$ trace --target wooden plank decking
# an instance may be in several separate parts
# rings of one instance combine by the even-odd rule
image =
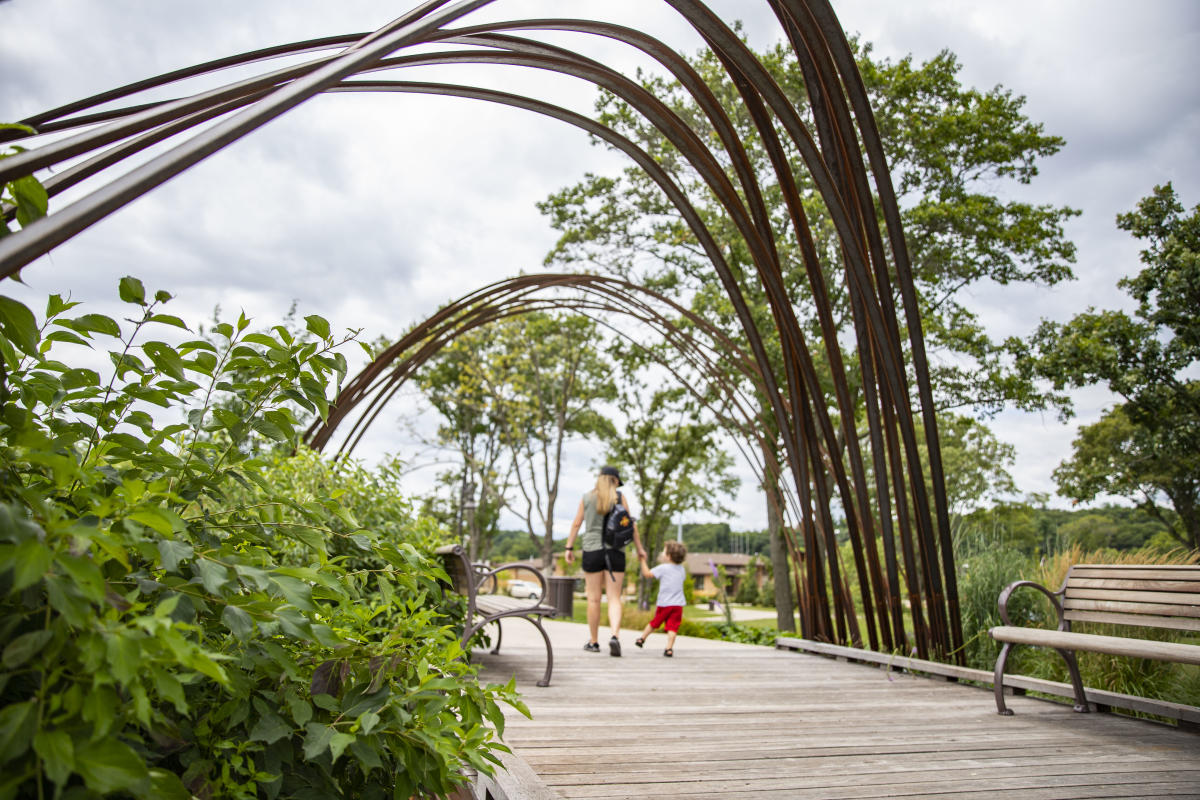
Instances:
[[[1013,717],[997,716],[989,690],[920,677],[887,673],[876,667],[768,648],[680,637],[674,659],[662,656],[664,636],[653,634],[643,651],[632,646],[636,633],[623,633],[623,658],[583,652],[587,628],[573,623],[547,622],[556,651],[552,686],[538,688],[546,652],[537,631],[523,620],[505,621],[501,654],[476,653],[486,680],[505,681],[513,674],[534,717],[530,721],[510,709],[505,740],[523,763],[545,784],[527,781],[528,797],[595,798],[757,798],[994,797],[1037,798],[1200,797],[1200,734],[1108,714],[1075,714],[1069,706],[1025,697],[1012,698]]]

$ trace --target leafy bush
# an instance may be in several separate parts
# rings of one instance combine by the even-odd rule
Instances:
[[[1004,588],[1015,581],[1034,578],[1037,563],[1012,547],[998,546],[991,549],[963,549],[958,556],[958,591],[967,666],[991,671],[1001,648],[987,633],[990,628],[1003,624],[999,618],[998,599]],[[1011,624],[1046,628],[1047,620],[1054,620],[1052,608],[1044,597],[1034,589],[1014,593],[1008,607]],[[1031,648],[1017,648],[1012,655],[1009,672],[1023,672],[1024,659],[1030,658]]]
[[[440,570],[381,517],[364,527],[351,511],[368,511],[367,495],[382,488],[350,472],[331,472],[311,454],[270,461],[255,456],[264,440],[288,449],[297,442],[296,408],[324,415],[331,379],[344,377],[347,365],[324,319],[307,317],[308,338],[299,339],[282,327],[248,333],[249,319],[215,325],[212,336],[175,345],[146,338],[155,330],[189,331],[183,321],[161,312],[169,294],[147,295],[139,281],[125,278],[119,293],[140,312],[129,330],[102,314],[68,315],[76,304],[51,296],[42,323],[22,303],[0,296],[0,641],[6,642],[0,662],[0,800],[18,797],[252,798],[403,797],[450,792],[465,765],[488,771],[503,722],[498,700],[517,703],[512,686],[480,688],[459,647],[455,621],[441,605]],[[56,359],[57,350],[110,344],[111,377]]]

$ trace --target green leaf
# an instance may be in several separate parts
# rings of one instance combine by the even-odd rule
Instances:
[[[127,515],[128,518],[140,523],[165,536],[169,536],[173,534],[174,528],[171,521],[157,509],[151,508],[136,511]]]
[[[60,554],[57,558],[57,563],[75,583],[82,594],[89,599],[98,603],[104,600],[105,593],[105,584],[103,576],[97,566],[90,558],[65,554]]]
[[[290,734],[293,730],[283,719],[276,715],[268,713],[260,716],[250,733],[250,741],[260,741],[270,744]]]
[[[53,632],[49,630],[39,630],[24,634],[11,641],[4,649],[2,659],[4,666],[10,669],[14,669],[27,661],[43,649],[54,636]]]
[[[192,559],[194,552],[193,546],[185,542],[170,540],[160,540],[157,545],[163,568],[169,572],[177,572],[180,560]]]
[[[146,306],[145,289],[141,281],[134,277],[126,276],[121,279],[119,283],[119,295],[121,300],[125,302]]]
[[[186,788],[178,776],[172,772],[163,769],[155,768],[149,771],[151,784],[150,797],[156,800],[190,800],[194,796]]]
[[[35,178],[31,176],[25,176],[9,182],[9,186],[16,201],[17,209],[16,220],[24,228],[32,222],[45,216],[48,209],[48,193],[42,184]]]
[[[222,621],[239,640],[247,640],[253,635],[255,628],[253,620],[249,614],[242,609],[232,605],[227,605],[221,615]]]
[[[53,731],[41,730],[35,735],[33,744],[34,749],[43,761],[43,767],[51,781],[60,786],[69,778],[74,769],[75,762],[73,741],[65,731]]]
[[[69,320],[64,320],[59,323],[80,332],[96,332],[120,338],[121,332],[119,325],[109,317],[98,314],[88,314]]]
[[[287,702],[292,716],[296,724],[303,727],[312,719],[313,711],[311,704],[303,699],[291,694],[287,695]]]
[[[36,723],[36,700],[30,700],[25,702],[12,704],[0,711],[0,765],[25,753],[29,746]]]
[[[73,582],[62,576],[48,575],[45,581],[48,602],[52,608],[64,617],[73,628],[81,628],[86,627],[92,618],[88,604],[80,597],[78,591]]]
[[[294,606],[305,611],[315,611],[311,598],[312,587],[304,581],[280,575],[273,575],[272,579],[288,601]]]
[[[334,733],[333,729],[321,723],[312,722],[305,725],[306,733],[303,749],[305,758],[311,761],[319,756],[327,750]]]
[[[330,337],[330,327],[328,322],[323,318],[317,315],[310,315],[305,317],[307,330],[324,341]]]
[[[219,594],[222,588],[229,580],[228,570],[222,565],[207,559],[200,559],[193,566],[194,572],[198,572],[205,589],[212,594]]]
[[[190,331],[190,329],[184,321],[178,317],[172,315],[158,314],[154,314],[149,317],[150,322],[158,323],[168,325]]]
[[[12,558],[13,566],[13,578],[12,591],[19,591],[41,579],[46,573],[49,568],[53,558],[53,551],[41,542],[35,539],[30,539],[21,543],[14,549]]]
[[[107,659],[113,675],[120,683],[128,685],[138,673],[141,655],[141,646],[140,641],[122,633],[118,632],[106,636]]]
[[[338,760],[348,746],[352,744],[357,738],[352,734],[342,733],[334,733],[330,739],[329,746],[333,763]]]
[[[44,337],[44,341],[73,343],[77,345],[90,346],[87,340],[70,331],[64,330],[53,330]]]
[[[143,351],[160,371],[178,380],[185,380],[185,374],[186,366],[180,356],[174,349],[162,342],[153,341],[143,344]]]
[[[358,718],[358,729],[364,733],[370,733],[379,723],[379,715],[373,711],[369,711]]]
[[[4,296],[0,296],[0,332],[17,347],[31,356],[38,356],[39,333],[36,319],[31,311],[21,303],[11,298]]]
[[[112,738],[82,743],[76,749],[75,758],[77,770],[91,790],[104,794],[123,791],[139,794],[147,793],[150,783],[150,776],[146,765],[129,746]]]

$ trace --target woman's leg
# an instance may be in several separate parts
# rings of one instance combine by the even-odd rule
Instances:
[[[590,637],[589,643],[598,643],[598,631],[600,619],[601,603],[603,588],[603,582],[607,573],[601,572],[586,572],[585,577],[585,588],[587,607],[587,619]]]
[[[619,637],[622,615],[622,593],[624,572],[614,572],[612,578],[608,577],[609,573],[602,571],[601,575],[607,588],[608,608],[608,615],[613,638]]]

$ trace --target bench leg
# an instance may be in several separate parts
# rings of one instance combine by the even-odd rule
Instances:
[[[547,633],[542,625],[540,617],[536,619],[526,616],[525,618],[539,630],[545,642],[547,654],[547,664],[545,673],[543,679],[537,682],[537,686],[542,687],[549,686],[553,667],[553,657],[551,641]]]
[[[1067,664],[1076,700],[1074,711],[1081,713],[1089,713],[1090,709],[1083,686],[1076,658],[1073,651],[1056,648]]]
[[[501,620],[497,619],[494,622],[497,628],[496,635],[496,640],[493,648],[490,652],[493,654],[499,653],[502,637]]]
[[[995,666],[994,675],[994,695],[998,713],[1007,716],[1011,716],[1014,712],[1006,706],[1003,693],[1003,676],[1007,660],[1012,644],[1007,642],[1003,644]]]

